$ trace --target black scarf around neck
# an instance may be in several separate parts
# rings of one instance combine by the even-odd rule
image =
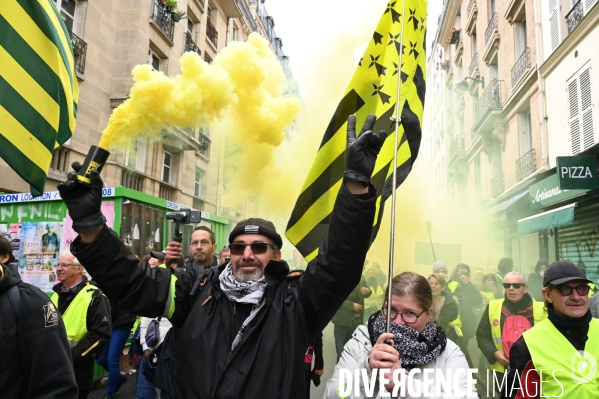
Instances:
[[[414,329],[405,325],[391,323],[391,332],[394,336],[394,347],[399,353],[402,367],[408,370],[417,366],[422,366],[437,358],[445,349],[447,341],[445,332],[431,317],[424,330],[420,333]],[[367,324],[371,342],[373,347],[381,334],[385,333],[387,324],[380,311],[370,316]]]

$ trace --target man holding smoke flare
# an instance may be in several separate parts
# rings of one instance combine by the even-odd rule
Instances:
[[[90,173],[91,187],[77,183],[76,173],[71,172],[67,180],[58,187],[73,222],[73,229],[80,234],[71,246],[71,250],[86,267],[108,297],[129,312],[149,317],[166,316],[175,327],[180,327],[174,395],[178,398],[305,398],[304,357],[308,345],[325,327],[360,279],[374,221],[376,191],[370,180],[378,154],[387,136],[383,130],[378,135],[371,132],[377,117],[369,114],[357,139],[355,131],[356,117],[350,115],[347,126],[346,169],[330,221],[328,236],[321,245],[318,256],[310,263],[304,273],[290,274],[288,265],[281,259],[282,240],[272,223],[262,219],[252,218],[238,223],[229,236],[231,260],[204,274],[188,271],[174,278],[169,269],[151,268],[147,264],[139,262],[114,232],[105,225],[105,219],[100,210],[103,183],[97,171]],[[166,248],[165,264],[170,264],[181,256],[181,244],[172,241]],[[77,172],[81,165],[74,163],[73,167]]]

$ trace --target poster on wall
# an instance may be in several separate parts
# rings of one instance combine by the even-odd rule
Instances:
[[[72,220],[69,214],[67,213],[64,226],[64,244],[61,250],[69,249],[71,244],[78,235],[72,228]],[[106,223],[110,228],[114,228],[114,201],[103,201],[101,207],[101,211],[106,218]]]
[[[55,268],[60,254],[61,246],[61,232],[62,224],[57,222],[24,222],[20,224],[20,230],[17,238],[20,244],[18,260],[18,266],[22,280],[35,286],[44,291],[51,291],[53,286],[56,282]],[[17,226],[11,225],[15,227],[15,232]]]
[[[11,244],[12,249],[12,253],[15,259],[19,260],[20,248],[20,241],[19,236],[21,227],[21,223],[15,223],[11,224],[7,223],[0,223],[0,235],[4,236],[8,239]]]

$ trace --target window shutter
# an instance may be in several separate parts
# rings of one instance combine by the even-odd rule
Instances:
[[[569,120],[571,139],[572,155],[577,155],[581,150],[580,127],[580,120],[578,88],[578,80],[576,76],[568,84],[569,113]]]
[[[584,6],[585,16],[590,10],[599,0],[584,0]]]
[[[580,100],[582,135],[585,150],[594,145],[595,141],[594,132],[593,109],[592,103],[591,82],[590,68],[588,67],[582,71],[579,76]]]
[[[549,25],[550,31],[551,51],[555,50],[561,42],[560,6],[560,0],[549,0]]]

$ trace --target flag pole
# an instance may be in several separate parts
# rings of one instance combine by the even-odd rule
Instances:
[[[400,98],[402,78],[401,80],[401,74],[403,50],[404,30],[406,0],[403,0],[401,19],[401,33],[400,38],[397,93],[395,115],[392,119],[395,125],[393,164],[391,196],[392,205],[391,206],[391,218],[390,241],[388,280],[387,305],[387,316],[386,320],[387,330],[389,334],[391,327],[392,283],[393,278],[394,262],[395,223],[396,209],[396,192],[397,170],[397,154],[399,142],[399,127],[401,123]]]

